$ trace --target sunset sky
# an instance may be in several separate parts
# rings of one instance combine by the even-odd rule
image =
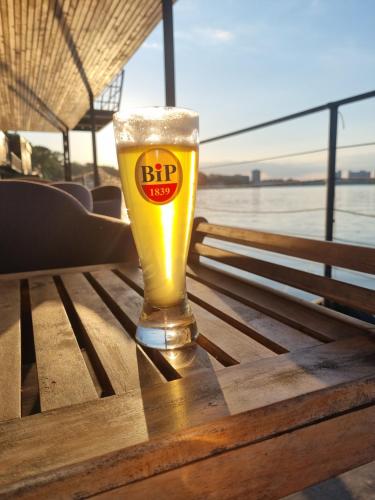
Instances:
[[[375,0],[178,0],[174,8],[177,105],[192,108],[200,113],[201,139],[244,127],[327,102],[375,89]],[[328,134],[327,112],[201,147],[201,169],[213,164],[255,159],[293,152],[326,147]],[[121,107],[143,105],[164,105],[164,90],[162,32],[160,24],[141,47],[125,68],[125,82]],[[375,141],[375,98],[361,103],[342,107],[339,128],[339,145]],[[288,176],[311,177],[319,176],[325,171],[326,154],[313,155],[256,164],[266,175],[282,177]],[[362,168],[375,171],[375,145],[370,147],[339,151],[337,169]],[[97,134],[99,164],[117,165],[111,124]],[[91,161],[91,141],[88,133],[73,132],[71,136],[71,159],[84,163]],[[56,150],[62,150],[61,134],[25,133],[34,145],[41,144]],[[252,166],[241,166],[206,170],[212,172],[248,174]]]

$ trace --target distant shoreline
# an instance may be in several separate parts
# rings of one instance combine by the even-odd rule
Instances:
[[[216,184],[198,185],[198,189],[215,189],[238,188],[254,188],[256,189],[266,187],[288,187],[311,186],[322,186],[326,184],[326,179],[319,179],[321,180],[301,181],[296,180],[284,181],[264,181],[257,185],[253,184]],[[370,179],[361,180],[353,179],[336,179],[336,185],[375,185],[375,177]]]

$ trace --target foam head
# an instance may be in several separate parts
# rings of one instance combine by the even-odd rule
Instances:
[[[116,113],[114,116],[114,125],[116,142],[118,146],[124,145],[149,144],[168,144],[191,145],[198,144],[198,138],[199,118],[197,113],[188,109],[172,107],[146,107],[140,108],[129,109],[123,112]]]

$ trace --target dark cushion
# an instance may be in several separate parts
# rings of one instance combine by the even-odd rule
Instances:
[[[0,273],[5,273],[79,266],[133,260],[137,258],[130,227],[116,219],[91,214],[72,196],[52,186],[29,182],[0,180]]]
[[[91,212],[93,211],[93,201],[91,193],[89,189],[82,185],[77,183],[71,182],[56,182],[51,185],[60,189],[70,194],[80,202],[85,208]]]
[[[121,189],[116,186],[100,186],[91,190],[93,202],[93,209],[94,213],[100,214],[108,216],[115,217],[121,219],[122,195]]]

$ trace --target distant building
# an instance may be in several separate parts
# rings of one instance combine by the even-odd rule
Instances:
[[[8,140],[5,134],[1,131],[0,132],[0,167],[1,165],[5,165],[8,163],[9,159],[9,153]]]
[[[14,133],[4,133],[0,130],[0,178],[4,178],[28,175],[32,175],[32,164],[31,160],[32,148],[30,142],[26,139],[18,134]]]
[[[353,180],[356,179],[366,180],[371,178],[371,172],[369,171],[362,170],[358,171],[349,171],[349,173],[348,178]]]
[[[249,183],[249,176],[236,174],[237,175],[230,176],[229,183],[232,183],[238,185],[248,185]]]
[[[260,185],[261,181],[261,171],[257,169],[256,169],[252,171],[252,183],[255,185]]]
[[[32,171],[32,163],[31,159],[32,155],[32,148],[30,142],[25,138],[16,133],[6,133],[8,139],[10,154],[10,160],[12,167],[20,171],[21,174],[26,175],[31,175]]]
[[[340,170],[338,171],[336,171],[335,175],[335,179],[337,180],[341,180],[342,178],[342,171]]]

